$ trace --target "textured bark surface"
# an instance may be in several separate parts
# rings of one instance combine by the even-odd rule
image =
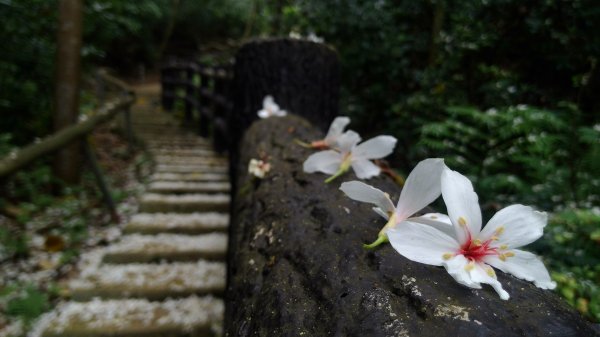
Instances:
[[[229,284],[226,294],[226,336],[235,336],[526,336],[595,336],[597,332],[553,293],[539,289],[532,284],[500,272],[497,276],[511,296],[510,300],[502,301],[491,287],[485,286],[480,290],[469,289],[456,283],[443,268],[414,263],[397,254],[388,243],[373,251],[364,250],[360,244],[374,240],[384,221],[372,211],[369,205],[352,201],[338,189],[341,182],[356,179],[352,172],[329,184],[322,183],[326,175],[302,173],[302,163],[312,151],[295,145],[291,139],[315,140],[324,136],[304,120],[293,117],[273,118],[255,123],[247,132],[242,143],[240,163],[236,173],[240,182],[233,214],[228,265]],[[249,159],[267,155],[272,166],[271,172],[263,180],[252,180],[246,172]],[[395,201],[399,195],[399,188],[386,178],[373,178],[369,183],[389,192]]]
[[[340,75],[337,53],[325,45],[302,40],[282,39],[271,39],[269,40],[259,40],[245,44],[239,51],[236,56],[232,89],[233,110],[229,117],[230,134],[233,146],[238,144],[244,132],[257,117],[257,111],[261,109],[263,98],[267,95],[272,95],[281,108],[307,119],[314,124],[324,130],[338,113]]]

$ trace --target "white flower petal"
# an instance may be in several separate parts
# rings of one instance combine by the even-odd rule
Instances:
[[[543,230],[547,223],[547,214],[544,212],[538,212],[527,206],[516,204],[507,207],[499,211],[494,215],[483,229],[478,237],[481,241],[485,241],[493,236],[497,236],[497,245],[505,244],[512,248],[520,247],[528,244],[540,238],[543,234]]]
[[[468,287],[477,289],[481,289],[481,285],[477,282],[473,281],[470,276],[466,269],[466,267],[469,262],[469,260],[462,255],[457,255],[447,260],[444,260],[442,264],[450,275],[459,283]]]
[[[368,140],[356,146],[352,152],[353,158],[370,159],[377,159],[385,157],[392,153],[397,141],[395,137],[383,135]]]
[[[370,203],[378,207],[386,212],[393,212],[395,208],[388,195],[382,191],[374,187],[359,181],[352,181],[348,182],[341,183],[340,190],[342,191],[350,198],[358,201]]]
[[[456,234],[448,216],[444,214],[438,213],[429,213],[419,217],[411,217],[406,220],[426,225],[431,226],[441,231],[447,235],[454,238]]]
[[[481,211],[478,202],[478,198],[469,179],[461,174],[446,167],[442,172],[441,181],[441,190],[443,198],[447,208],[448,214],[455,228],[456,233],[460,243],[465,243],[468,237],[467,229],[475,238],[480,233],[482,221],[481,216]]]
[[[510,298],[509,294],[504,290],[500,282],[496,279],[495,274],[491,267],[483,263],[473,263],[473,268],[468,271],[470,277],[472,281],[480,283],[485,283],[491,285],[498,294],[502,300],[507,300]],[[487,272],[490,271],[491,275]]]
[[[276,110],[274,114],[274,115],[279,117],[283,117],[287,115],[287,111],[285,110]]]
[[[331,124],[327,134],[324,140],[328,143],[334,141],[340,136],[342,135],[344,129],[350,122],[350,118],[343,116],[339,116],[341,117],[336,117]]]
[[[330,150],[326,150],[315,153],[308,157],[306,161],[303,164],[303,169],[305,173],[322,172],[328,174],[333,174],[337,172],[339,168],[342,161],[342,155],[336,151]]]
[[[263,102],[263,107],[274,104],[274,100],[272,96],[270,95],[268,95],[264,97]]]
[[[257,115],[261,118],[266,118],[270,117],[270,112],[267,110],[263,109],[259,111],[258,111]]]
[[[396,210],[398,215],[399,219],[405,219],[427,206],[440,196],[441,192],[441,174],[445,167],[443,159],[431,158],[419,162],[408,176],[402,189]]]
[[[363,159],[357,160],[352,160],[351,165],[357,177],[361,179],[368,179],[375,176],[379,175],[381,169],[376,165],[369,160]]]
[[[497,256],[492,255],[484,257],[484,262],[485,262],[502,271],[513,275],[518,278],[533,282],[537,287],[545,289],[553,289],[556,287],[556,283],[552,281],[546,268],[540,258],[534,254],[529,252],[516,249],[509,250],[515,255],[507,258],[503,261]]]
[[[373,211],[382,217],[386,220],[389,220],[389,216],[388,215],[385,211],[378,207],[372,207]]]
[[[393,228],[388,230],[386,233],[391,244],[396,251],[405,257],[413,261],[426,264],[439,266],[444,263],[443,255],[456,252],[459,248],[458,242],[453,238],[434,228],[429,226],[407,221],[402,221]]]
[[[354,131],[350,130],[348,130],[339,137],[337,143],[338,148],[340,152],[345,154],[346,153],[350,152],[361,140],[361,138],[359,134]]]

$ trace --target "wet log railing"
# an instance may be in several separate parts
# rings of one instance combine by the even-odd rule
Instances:
[[[87,159],[91,167],[104,198],[114,220],[118,218],[115,205],[104,179],[101,169],[98,165],[93,151],[87,140],[87,136],[100,125],[111,120],[119,114],[123,114],[123,128],[129,143],[130,150],[133,150],[134,140],[129,109],[135,100],[135,95],[133,89],[122,81],[110,75],[105,70],[99,70],[97,78],[99,107],[93,116],[84,118],[78,123],[58,131],[38,141],[23,148],[12,151],[9,155],[4,158],[0,159],[0,179],[4,179],[29,164],[45,155],[50,154],[76,141],[83,139]],[[108,100],[104,99],[109,90],[116,94]]]
[[[230,97],[230,86],[232,78],[231,66],[212,66],[193,61],[170,59],[161,69],[162,104],[164,109],[172,112],[179,101],[183,102],[184,108],[184,124],[189,125],[195,125],[196,130],[200,136],[213,138],[216,151],[223,152],[228,146],[229,141],[227,123],[228,116],[233,107]]]

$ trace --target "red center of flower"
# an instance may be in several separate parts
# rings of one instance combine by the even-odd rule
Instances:
[[[489,247],[492,241],[491,238],[483,243],[478,240],[473,240],[469,232],[468,234],[468,238],[464,244],[461,247],[458,253],[471,261],[481,261],[482,258],[489,255],[498,255],[497,248]]]

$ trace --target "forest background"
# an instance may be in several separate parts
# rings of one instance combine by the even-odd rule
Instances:
[[[181,0],[86,0],[85,5],[82,55],[84,71],[89,78],[98,66],[107,66],[132,79],[155,73],[167,55],[178,55],[216,63],[228,62],[243,41],[258,37],[282,37],[315,34],[338,52],[342,68],[342,98],[339,112],[352,118],[351,127],[366,136],[387,133],[400,139],[391,163],[404,173],[425,157],[444,157],[449,166],[467,175],[473,182],[487,216],[510,203],[529,204],[552,213],[545,237],[532,247],[544,257],[559,285],[558,292],[590,320],[600,322],[600,72],[598,66],[600,51],[600,3],[593,0],[488,0],[474,1],[442,0],[328,0],[207,0],[203,1]],[[0,157],[51,132],[58,4],[56,0],[0,0],[1,38],[0,71]],[[51,178],[45,161],[27,171],[17,174],[0,200],[0,208],[17,201],[37,201]],[[83,90],[81,113],[94,108],[92,92]],[[11,238],[0,231],[0,238]]]

